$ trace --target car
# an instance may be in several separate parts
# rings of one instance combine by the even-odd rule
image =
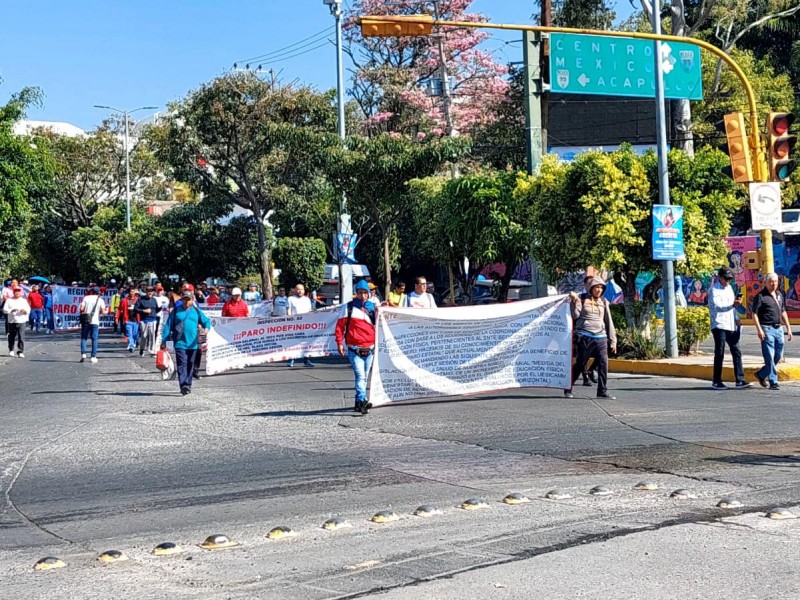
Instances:
[[[495,280],[481,279],[474,283],[472,291],[472,305],[481,305],[495,303],[497,302],[496,292],[499,292],[500,280]],[[533,289],[530,281],[511,279],[508,291],[507,302],[517,301],[532,298]],[[467,305],[467,299],[459,282],[455,287],[456,305]],[[448,285],[444,290],[440,296],[436,298],[439,305],[445,306],[450,304],[450,290]]]
[[[329,306],[339,304],[339,264],[325,264],[325,273],[323,285],[317,290],[316,295],[318,306]],[[347,265],[352,269],[353,285],[359,281],[370,277],[370,273],[366,265],[360,264]]]

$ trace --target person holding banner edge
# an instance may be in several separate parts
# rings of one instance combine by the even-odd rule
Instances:
[[[347,356],[353,370],[355,379],[355,401],[354,410],[366,415],[371,405],[367,399],[367,380],[373,360],[375,345],[377,308],[374,303],[369,300],[370,294],[369,284],[362,280],[355,285],[356,298],[346,304],[346,315],[337,321],[335,335],[337,345],[340,355]]]
[[[608,301],[603,297],[606,287],[605,281],[598,277],[592,277],[585,285],[588,294],[579,295],[571,291],[569,296],[574,324],[574,330],[577,337],[577,358],[572,369],[571,382],[572,386],[585,370],[590,358],[594,358],[597,368],[597,398],[616,399],[607,392],[608,366],[608,351],[615,352],[617,339]],[[573,398],[572,387],[564,392],[564,397]]]

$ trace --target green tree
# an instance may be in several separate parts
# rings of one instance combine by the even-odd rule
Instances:
[[[158,147],[158,156],[171,166],[178,180],[188,182],[208,198],[237,205],[253,213],[258,237],[259,261],[263,289],[267,298],[272,296],[270,247],[267,220],[273,211],[279,212],[304,197],[305,188],[312,181],[331,146],[338,145],[339,141],[332,132],[336,132],[336,115],[332,102],[332,94],[320,94],[307,87],[273,86],[251,73],[226,75],[202,86],[172,106],[165,123],[152,133]]]
[[[281,270],[280,280],[283,286],[289,288],[301,282],[309,290],[316,290],[321,286],[324,280],[326,259],[326,252],[325,245],[320,239],[308,238],[280,238],[275,249],[275,267]]]

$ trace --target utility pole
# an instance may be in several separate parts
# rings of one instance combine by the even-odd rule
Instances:
[[[130,187],[130,159],[129,136],[129,115],[140,110],[157,110],[158,106],[149,106],[141,107],[131,110],[127,110],[119,109],[104,105],[94,105],[95,108],[99,108],[109,110],[123,115],[124,121],[124,150],[125,160],[126,182],[125,196],[126,202],[126,227],[129,232],[131,229],[131,210]]]
[[[540,78],[542,82],[542,91],[540,95],[541,101],[541,134],[543,154],[546,154],[549,146],[548,139],[549,109],[549,72],[550,44],[548,36],[543,35],[541,45]],[[541,25],[546,26],[552,26],[552,0],[541,0]]]
[[[541,33],[523,30],[524,105],[526,124],[526,147],[528,174],[534,174],[541,163],[546,149],[543,144],[543,105],[547,101],[543,100],[542,63],[542,48]]]
[[[661,49],[661,41],[655,39],[654,48],[656,100],[657,142],[659,193],[659,204],[664,205],[670,205],[669,182],[667,158],[668,159],[663,68],[663,61]],[[665,337],[666,353],[669,358],[674,358],[678,356],[677,331],[674,280],[674,265],[672,260],[662,260]],[[661,36],[660,2],[653,2],[651,18],[655,35]]]
[[[454,126],[452,114],[452,95],[451,91],[444,45],[444,33],[440,32],[436,35],[438,50],[440,57],[440,76],[442,80],[443,109],[447,130],[448,137],[456,137],[458,133]],[[433,0],[434,8],[435,18],[438,22],[440,18],[439,0]],[[454,165],[452,176],[457,176]]]

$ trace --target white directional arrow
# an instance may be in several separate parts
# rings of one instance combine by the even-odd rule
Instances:
[[[586,75],[585,73],[582,73],[579,77],[577,81],[584,87],[591,81]]]

